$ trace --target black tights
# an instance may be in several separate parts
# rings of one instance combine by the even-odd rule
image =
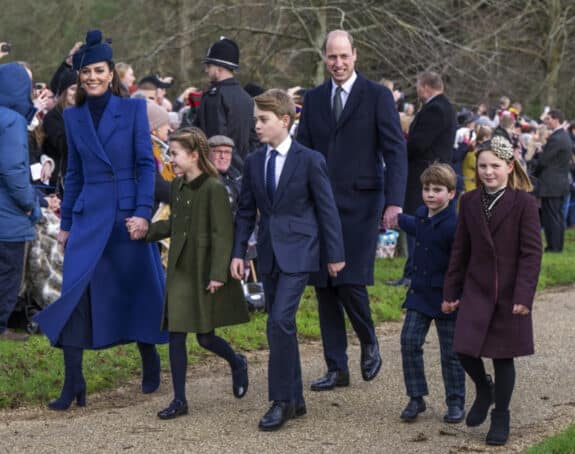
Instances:
[[[493,359],[495,375],[494,386],[495,408],[498,411],[506,411],[508,410],[515,383],[515,370],[513,357],[509,359]],[[487,385],[486,372],[482,358],[475,358],[467,355],[459,354],[460,361],[465,371],[470,377],[478,389]]]
[[[175,399],[186,401],[185,387],[187,364],[187,350],[186,343],[187,333],[177,332],[170,332],[169,347],[169,353],[173,387]],[[223,339],[215,335],[214,331],[207,333],[197,333],[197,340],[200,346],[210,351],[227,360],[233,370],[240,365],[236,354],[229,344]]]

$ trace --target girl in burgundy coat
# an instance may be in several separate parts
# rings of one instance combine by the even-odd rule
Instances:
[[[487,444],[501,445],[506,443],[509,433],[509,405],[515,382],[514,357],[534,354],[531,310],[539,273],[542,252],[539,216],[535,198],[527,192],[532,189],[526,173],[514,157],[512,146],[506,138],[495,137],[478,148],[477,156],[477,173],[478,189],[462,195],[456,233],[444,286],[444,300],[442,309],[446,314],[459,308],[456,324],[453,349],[459,354],[462,366],[476,385],[476,398],[466,418],[467,426],[477,426],[484,422],[493,401],[495,406],[491,413],[491,424],[486,440]],[[495,372],[495,384],[486,373],[481,357],[492,358]]]

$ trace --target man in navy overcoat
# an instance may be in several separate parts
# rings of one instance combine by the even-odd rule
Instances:
[[[326,158],[329,176],[342,223],[346,268],[334,278],[329,278],[323,262],[322,271],[313,277],[312,284],[316,286],[324,354],[328,370],[326,375],[312,383],[312,390],[325,390],[350,384],[346,351],[347,345],[344,314],[344,308],[361,343],[361,366],[363,379],[370,380],[376,376],[382,364],[370,309],[366,285],[372,285],[377,236],[382,212],[386,227],[395,226],[404,198],[407,171],[406,148],[392,94],[388,89],[367,79],[355,71],[356,52],[351,35],[340,29],[327,34],[324,49],[324,61],[332,78],[308,92],[305,98],[298,131],[298,141],[311,148],[320,151]]]

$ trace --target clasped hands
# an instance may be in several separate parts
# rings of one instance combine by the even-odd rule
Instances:
[[[132,217],[126,218],[125,223],[127,229],[130,235],[130,240],[140,240],[145,237],[147,233],[149,228],[149,224],[147,220],[140,217],[134,216]]]
[[[458,299],[454,301],[443,301],[441,308],[443,313],[448,314],[454,312],[458,307],[461,300]],[[513,305],[512,314],[515,315],[527,315],[531,312],[525,305],[518,304]]]

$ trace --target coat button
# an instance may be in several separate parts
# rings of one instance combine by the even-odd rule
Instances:
[[[416,266],[414,266],[414,270],[417,271],[418,267]]]
[[[422,244],[420,242],[416,242],[416,246],[420,246]]]
[[[410,293],[412,294],[416,292],[415,291],[414,289],[410,289],[409,292]]]

